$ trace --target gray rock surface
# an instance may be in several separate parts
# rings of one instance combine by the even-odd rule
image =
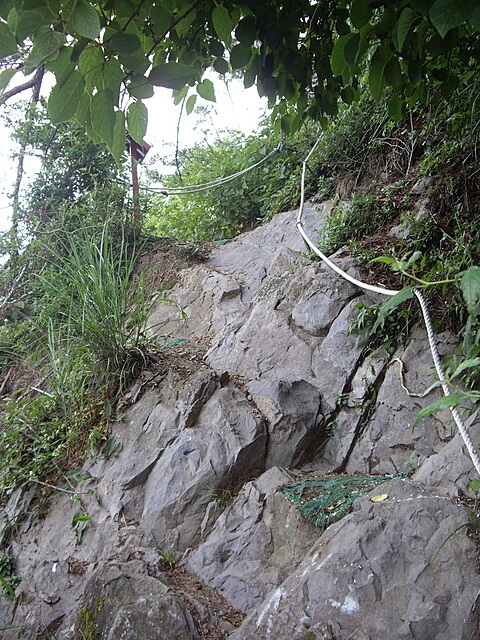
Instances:
[[[205,582],[216,589],[234,606],[244,612],[248,612],[261,603],[269,591],[280,584],[301,561],[318,538],[318,531],[303,520],[296,508],[276,489],[291,482],[290,475],[273,466],[255,481],[247,483],[240,494],[217,520],[214,528],[205,541],[191,553],[185,562],[185,566],[194,573],[201,575]]]
[[[349,328],[360,301],[371,305],[371,298],[303,255],[305,247],[295,228],[295,212],[288,212],[218,248],[204,264],[179,272],[177,285],[164,294],[177,304],[158,303],[150,319],[150,332],[160,342],[183,337],[193,348],[203,344],[208,352],[201,363],[185,354],[163,361],[143,374],[127,395],[123,419],[112,426],[112,434],[124,447],[116,457],[88,459],[84,467],[93,476],[73,500],[69,493],[54,498],[45,517],[37,517],[32,494],[15,493],[0,514],[0,526],[13,529],[11,547],[21,581],[15,602],[0,600],[0,626],[6,639],[82,639],[82,612],[90,612],[99,638],[141,638],[196,639],[202,636],[192,606],[199,598],[173,589],[160,564],[161,555],[177,560],[208,587],[214,587],[234,608],[249,615],[231,636],[232,640],[381,640],[401,638],[420,640],[472,639],[479,624],[476,603],[480,582],[476,572],[477,550],[465,527],[450,535],[470,519],[469,508],[458,500],[476,474],[446,411],[428,418],[412,429],[418,410],[440,396],[437,388],[422,397],[435,380],[424,328],[418,327],[394,355],[369,353]],[[413,480],[390,481],[356,502],[352,512],[323,533],[308,523],[277,489],[284,484],[329,473],[378,474],[414,471]],[[311,233],[322,226],[329,203],[305,208],[305,226]],[[79,510],[90,518],[80,540],[71,524]],[[334,259],[345,271],[356,274],[352,259],[338,254]],[[480,440],[480,422],[474,414],[468,425],[476,445]],[[455,341],[441,335],[440,350],[444,355],[455,349]],[[204,618],[223,619],[200,603]],[[218,627],[225,637],[234,628],[224,620]],[[187,314],[187,322],[180,322],[179,306]],[[381,502],[371,502],[371,496],[387,494]]]
[[[230,640],[238,640],[290,638],[296,640],[324,638],[329,640],[403,638],[419,640],[460,640],[475,637],[476,621],[471,613],[477,601],[479,581],[475,568],[476,550],[474,543],[464,536],[458,535],[446,540],[456,527],[468,521],[468,509],[456,503],[448,494],[432,489],[425,489],[408,480],[395,480],[376,489],[370,496],[389,494],[385,501],[374,503],[368,496],[359,500],[353,513],[330,527],[312,548],[311,552],[286,581],[269,594],[262,605],[254,610]]]
[[[156,640],[161,637],[171,640],[200,640],[192,618],[182,602],[165,583],[148,575],[144,563],[132,560],[121,568],[113,564],[101,566],[87,583],[81,603],[80,612],[75,624],[78,637],[100,637],[109,640]]]

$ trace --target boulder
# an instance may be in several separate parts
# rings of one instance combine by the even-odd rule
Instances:
[[[120,567],[114,564],[101,565],[95,572],[86,585],[84,596],[79,604],[79,612],[75,625],[75,638],[105,638],[105,640],[157,640],[162,637],[171,640],[200,640],[200,636],[195,627],[192,617],[182,602],[165,583],[148,575],[143,562],[132,561]]]
[[[248,612],[260,604],[271,589],[279,585],[302,560],[320,534],[315,528],[304,521],[296,509],[277,489],[281,486],[291,482],[291,477],[285,472],[273,466],[255,481],[247,483],[233,502],[220,516],[210,534],[187,558],[184,565],[205,582],[219,591],[229,603],[244,612]]]
[[[298,568],[252,612],[238,630],[230,636],[231,640],[252,640],[256,638],[281,640],[334,639],[382,640],[386,638],[424,640],[466,640],[474,637],[478,628],[477,598],[479,580],[476,571],[477,548],[463,530],[453,535],[457,528],[469,520],[469,510],[441,491],[423,487],[405,479],[383,484],[369,495],[357,501],[353,513],[327,529]],[[373,496],[379,496],[383,501],[372,502]]]

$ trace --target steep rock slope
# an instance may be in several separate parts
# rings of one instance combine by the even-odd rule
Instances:
[[[453,537],[449,535],[469,520],[470,507],[460,500],[475,472],[447,413],[429,417],[412,430],[417,410],[434,400],[436,392],[420,397],[433,381],[429,350],[421,326],[393,356],[370,353],[348,330],[359,302],[372,303],[366,295],[302,254],[306,250],[295,228],[295,212],[285,212],[264,225],[216,249],[206,263],[179,272],[177,285],[168,293],[188,315],[183,324],[174,305],[158,304],[151,317],[151,333],[161,344],[187,340],[179,353],[173,350],[133,386],[124,418],[113,427],[113,436],[124,445],[119,456],[88,461],[85,466],[94,479],[80,490],[96,489],[94,494],[55,497],[46,516],[40,520],[29,506],[31,495],[14,495],[1,517],[5,526],[20,513],[26,513],[12,541],[21,582],[13,603],[3,599],[0,622],[5,638],[186,638],[305,640],[412,638],[418,640],[476,638],[478,619],[476,605],[479,587],[476,546],[464,527]],[[338,473],[393,476],[356,501],[351,512],[323,532],[311,525],[279,488],[332,472]],[[167,569],[175,557],[185,575],[196,575],[197,585],[187,596]],[[330,205],[307,206],[306,227],[312,232],[321,226]],[[90,520],[80,540],[70,524],[80,504]],[[210,587],[224,598],[225,610],[216,610],[199,596]],[[447,354],[455,346],[448,336],[440,336],[440,351]],[[355,272],[350,258],[336,258],[344,270]],[[475,443],[480,435],[474,415],[469,424]],[[248,616],[227,617],[228,605]]]

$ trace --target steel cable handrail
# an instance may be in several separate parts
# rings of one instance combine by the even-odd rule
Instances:
[[[306,243],[321,259],[327,265],[339,275],[359,288],[388,296],[396,296],[400,291],[386,289],[363,282],[351,276],[336,265],[315,245],[303,228],[302,218],[305,201],[305,175],[308,161],[322,140],[320,136],[303,162],[301,178],[301,196],[299,209],[296,220],[296,226]],[[436,342],[436,338],[427,304],[423,295],[418,289],[414,288],[413,292],[419,302],[422,312],[433,361],[444,395],[449,397],[451,390],[445,376]],[[480,459],[471,440],[466,427],[457,409],[451,407],[450,411],[464,442],[476,471],[480,476]]]

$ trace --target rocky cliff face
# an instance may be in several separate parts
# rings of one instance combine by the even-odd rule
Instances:
[[[434,380],[425,333],[420,326],[393,356],[372,354],[347,330],[361,301],[371,305],[369,298],[318,263],[310,263],[295,228],[295,213],[289,212],[215,250],[207,263],[179,272],[177,285],[167,294],[186,311],[188,322],[180,323],[176,307],[159,303],[151,318],[152,332],[159,340],[186,339],[133,386],[124,416],[113,428],[113,436],[124,445],[118,456],[87,461],[85,468],[92,476],[76,497],[66,493],[52,499],[47,515],[40,517],[29,507],[31,495],[13,495],[2,515],[3,527],[26,513],[12,539],[20,583],[14,601],[2,600],[0,623],[4,638],[166,639],[301,640],[469,639],[478,637],[477,599],[479,590],[475,530],[460,526],[468,522],[471,508],[462,497],[475,473],[448,413],[432,415],[412,430],[417,410],[433,401],[436,392],[421,396]],[[349,513],[323,531],[307,521],[280,488],[335,473],[337,486],[348,485],[350,475],[382,476],[385,481],[359,497]],[[318,229],[329,208],[325,205],[306,207],[306,228]],[[79,506],[90,519],[81,537],[70,525]],[[454,349],[454,342],[442,334],[439,347],[444,354]],[[468,424],[476,443],[480,435],[474,416]],[[349,258],[337,258],[344,270],[355,271]],[[323,512],[327,516],[339,506],[331,503]]]

